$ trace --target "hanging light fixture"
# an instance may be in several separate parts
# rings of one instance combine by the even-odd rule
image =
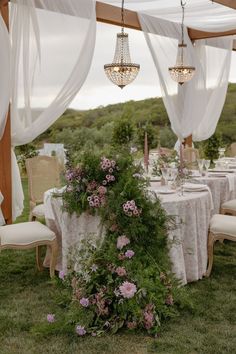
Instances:
[[[181,42],[178,45],[178,51],[176,64],[174,67],[170,67],[169,70],[170,75],[172,79],[182,85],[186,82],[190,81],[193,77],[195,73],[195,67],[187,65],[186,59],[187,53],[186,54],[187,44],[184,43],[184,14],[186,2],[182,0],[181,0],[182,14],[181,30],[182,30]]]
[[[117,39],[115,53],[113,63],[104,65],[104,69],[108,79],[121,88],[121,89],[135,80],[140,68],[140,65],[131,62],[130,54],[129,49],[128,34],[124,32],[124,0],[122,0],[121,14],[121,18],[122,24],[121,33],[117,33]]]

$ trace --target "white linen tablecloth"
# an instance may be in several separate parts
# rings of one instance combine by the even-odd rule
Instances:
[[[82,240],[89,237],[95,243],[101,241],[104,236],[105,230],[101,222],[100,217],[91,215],[84,213],[78,217],[76,213],[70,215],[66,212],[62,210],[62,197],[56,197],[52,194],[59,191],[58,189],[51,189],[44,194],[45,216],[47,226],[56,234],[59,246],[59,250],[58,261],[56,267],[57,270],[63,270],[65,273],[71,265],[70,262],[74,263],[76,266],[80,266],[74,261],[78,259],[78,252],[80,249]],[[50,252],[48,249],[44,262],[44,266],[48,267],[50,260]]]
[[[195,281],[202,278],[206,271],[207,265],[207,249],[208,229],[212,211],[212,198],[211,193],[207,188],[206,191],[196,192],[184,192],[183,197],[176,193],[174,194],[157,194],[161,201],[161,203],[168,215],[175,216],[177,227],[168,232],[169,253],[172,264],[172,270],[178,279],[180,279],[182,284]],[[154,192],[160,188],[157,183],[151,183],[151,187],[150,190]]]
[[[234,173],[229,173],[225,177],[209,176],[197,177],[193,178],[200,183],[204,183],[210,188],[212,195],[214,207],[213,212],[213,214],[217,214],[221,212],[220,211],[221,204],[231,199],[235,199],[236,197],[236,174]]]

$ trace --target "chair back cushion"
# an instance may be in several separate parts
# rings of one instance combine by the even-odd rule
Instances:
[[[30,199],[36,203],[43,203],[43,198],[44,192],[52,188],[60,186],[60,172],[59,165],[58,161],[56,157],[41,156],[37,156],[26,160],[26,169],[28,178],[29,192]]]

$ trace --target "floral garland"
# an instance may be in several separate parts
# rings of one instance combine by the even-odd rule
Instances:
[[[65,327],[79,336],[87,334],[95,336],[108,331],[114,333],[123,327],[130,330],[143,329],[154,335],[158,335],[162,320],[178,315],[177,306],[180,300],[180,291],[169,270],[169,264],[166,247],[168,218],[162,208],[158,199],[152,201],[145,188],[146,183],[139,173],[138,167],[134,165],[130,156],[121,156],[116,159],[112,159],[86,154],[78,167],[67,169],[66,174],[67,186],[62,196],[65,209],[69,212],[88,212],[92,214],[96,211],[106,226],[106,236],[101,247],[97,247],[89,238],[83,241],[83,245],[77,255],[81,267],[76,271],[72,270],[67,274],[59,273],[58,285],[62,290],[64,305],[66,309],[61,317],[49,313],[47,317],[48,324],[47,331],[55,331]]]

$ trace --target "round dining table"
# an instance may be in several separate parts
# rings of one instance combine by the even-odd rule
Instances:
[[[169,253],[172,265],[172,270],[183,285],[184,284],[201,279],[206,271],[207,263],[207,238],[209,222],[211,217],[213,207],[212,196],[209,188],[199,192],[184,192],[183,197],[176,192],[169,194],[159,194],[157,189],[161,188],[159,183],[151,183],[149,190],[150,196],[156,194],[160,199],[161,203],[168,215],[172,216],[175,223],[168,232],[168,239]],[[60,250],[56,269],[66,271],[71,267],[71,259],[78,257],[78,252],[84,239],[89,237],[95,242],[103,239],[105,232],[104,228],[99,217],[89,215],[85,213],[79,216],[75,214],[70,215],[62,209],[62,198],[54,196],[55,190],[50,190],[45,193],[44,197],[46,225],[56,233]],[[48,251],[43,265],[48,266],[50,259],[50,255]]]

